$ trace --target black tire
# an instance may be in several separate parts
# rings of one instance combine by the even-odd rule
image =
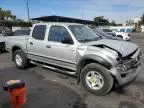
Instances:
[[[107,95],[105,94],[109,93],[113,86],[114,79],[113,78],[107,70],[108,69],[103,66],[95,63],[91,63],[87,65],[82,69],[81,76],[81,80],[84,87],[85,88],[90,92],[96,95]],[[86,76],[89,71],[95,71],[100,74],[103,78],[104,83],[102,87],[103,88],[101,88],[97,90],[90,88],[86,82]]]
[[[28,59],[25,53],[20,49],[21,50],[17,50],[13,53],[14,61],[17,67],[21,69],[24,69],[28,67]],[[18,65],[16,61],[16,55],[19,55],[21,57],[22,61],[21,65]]]

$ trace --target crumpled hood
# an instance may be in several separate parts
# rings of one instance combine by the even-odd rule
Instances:
[[[125,41],[121,41],[108,39],[102,39],[97,41],[84,43],[84,45],[94,46],[97,45],[104,45],[113,49],[119,52],[122,56],[123,57],[124,57],[130,54],[135,51],[138,47],[136,44],[129,42]]]

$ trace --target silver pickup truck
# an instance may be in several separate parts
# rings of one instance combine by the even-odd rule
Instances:
[[[132,43],[118,40],[104,39],[99,38],[90,28],[84,25],[79,24],[65,23],[41,23],[33,25],[30,35],[31,36],[9,37],[6,38],[6,49],[12,53],[12,59],[15,63],[18,68],[24,68],[28,67],[28,64],[31,63],[39,65],[63,72],[69,74],[76,75],[78,79],[78,83],[82,82],[83,86],[89,91],[97,95],[104,95],[108,93],[112,88],[116,84],[120,86],[126,85],[133,81],[138,75],[139,71],[141,67],[141,54],[140,50],[137,45]]]

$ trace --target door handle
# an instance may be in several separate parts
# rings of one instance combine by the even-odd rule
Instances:
[[[51,46],[50,45],[46,45],[46,48],[51,48]]]
[[[33,45],[33,42],[30,42],[30,45]]]

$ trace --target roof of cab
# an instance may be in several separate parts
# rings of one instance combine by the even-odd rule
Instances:
[[[95,24],[96,22],[89,20],[87,20],[76,18],[67,17],[63,16],[52,15],[50,16],[44,16],[36,18],[32,18],[31,20],[40,21],[55,22],[65,22],[74,23],[87,24]]]
[[[71,23],[59,22],[49,22],[45,23],[44,22],[40,23],[32,24],[34,25],[61,25],[65,26],[72,25],[82,25],[84,24],[75,23]]]

